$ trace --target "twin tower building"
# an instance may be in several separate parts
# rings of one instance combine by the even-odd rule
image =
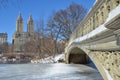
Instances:
[[[32,15],[30,15],[28,20],[27,27],[27,32],[24,32],[24,24],[23,19],[21,13],[20,13],[16,21],[16,30],[14,34],[13,35],[12,41],[13,47],[13,51],[18,52],[23,52],[25,48],[25,44],[29,41],[34,37],[34,22],[32,18]]]

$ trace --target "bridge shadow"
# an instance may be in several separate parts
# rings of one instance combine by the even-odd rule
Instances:
[[[91,67],[97,70],[97,68],[93,62],[91,61],[93,60],[89,60],[89,63],[85,65]]]
[[[89,57],[84,51],[79,48],[75,47],[76,48],[73,48],[70,52],[68,60],[70,64],[83,64],[87,66],[91,67],[95,69],[97,69],[95,65]]]

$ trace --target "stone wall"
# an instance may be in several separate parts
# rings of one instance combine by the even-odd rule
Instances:
[[[118,51],[113,51],[115,52],[109,51],[104,52],[106,51],[93,51],[88,55],[92,58],[93,62],[100,64],[105,70],[107,70],[110,75],[113,79],[114,80],[120,80],[120,52]],[[97,66],[96,63],[95,65]]]

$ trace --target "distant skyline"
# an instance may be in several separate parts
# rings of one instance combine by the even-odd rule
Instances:
[[[52,13],[52,11],[59,11],[59,10],[67,8],[72,2],[77,3],[81,5],[87,9],[88,10],[92,7],[95,1],[96,0],[8,0],[8,3],[4,4],[7,6],[3,8],[0,8],[0,33],[5,33],[5,31],[8,35],[8,42],[11,43],[12,41],[12,36],[16,30],[16,21],[19,14],[20,13],[21,13],[24,21],[24,28],[26,32],[27,26],[27,21],[31,13],[34,21],[35,22],[41,18],[42,16],[44,19],[46,23],[49,17]]]

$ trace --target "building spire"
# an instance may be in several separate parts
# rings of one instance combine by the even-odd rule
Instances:
[[[33,33],[34,31],[34,22],[32,18],[32,15],[30,15],[28,19],[28,23],[27,30],[29,33]]]
[[[23,33],[23,26],[24,28],[23,19],[21,13],[19,13],[16,23],[16,31],[21,33],[22,31]]]
[[[32,22],[31,21],[33,22],[32,15],[32,13],[29,17],[28,22]]]
[[[19,11],[18,19],[16,19],[22,21],[23,20],[22,17],[21,13]]]

